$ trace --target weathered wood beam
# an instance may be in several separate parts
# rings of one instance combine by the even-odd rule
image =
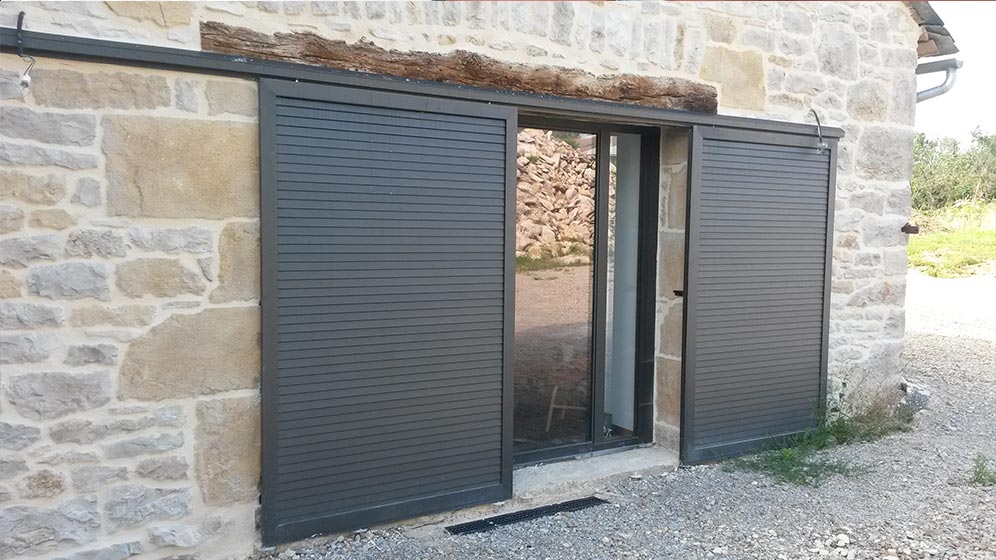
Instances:
[[[505,62],[479,54],[461,50],[441,54],[436,53],[387,50],[364,40],[353,44],[321,37],[309,32],[276,33],[268,35],[245,28],[214,22],[201,22],[201,50],[271,60],[294,62],[331,68],[506,90],[629,103],[661,108],[685,110],[713,114],[717,111],[717,90],[712,86],[678,78],[622,74],[597,76],[575,69]]]

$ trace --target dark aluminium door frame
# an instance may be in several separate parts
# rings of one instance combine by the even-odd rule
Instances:
[[[592,384],[590,408],[590,441],[515,454],[515,464],[521,466],[651,442],[653,438],[654,380],[657,239],[660,169],[660,128],[620,125],[589,121],[536,117],[519,118],[519,127],[590,133],[597,134],[596,162],[595,247],[594,278],[592,310]],[[637,352],[633,370],[636,377],[634,397],[636,433],[633,437],[606,440],[601,429],[601,415],[604,411],[606,319],[606,291],[608,268],[608,239],[607,235],[610,137],[612,133],[640,134],[640,181],[637,268]],[[513,212],[508,227],[515,228],[515,216]]]

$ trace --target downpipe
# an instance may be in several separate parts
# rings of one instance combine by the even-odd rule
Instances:
[[[916,75],[933,73],[943,71],[945,72],[945,79],[940,85],[921,91],[917,91],[916,98],[917,103],[943,95],[952,89],[955,84],[957,71],[963,66],[963,62],[953,58],[939,61],[919,64],[916,69]]]

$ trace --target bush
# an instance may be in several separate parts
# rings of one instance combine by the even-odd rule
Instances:
[[[985,135],[977,128],[972,134],[972,140],[968,149],[962,150],[956,141],[950,138],[929,139],[922,133],[916,136],[914,146],[914,167],[911,182],[913,208],[919,210],[937,209],[963,201],[996,201],[996,134]]]

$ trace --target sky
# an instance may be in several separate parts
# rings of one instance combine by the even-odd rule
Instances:
[[[996,133],[996,39],[993,35],[993,23],[996,19],[996,1],[935,1],[930,4],[943,20],[960,51],[954,57],[964,62],[963,68],[958,71],[955,85],[951,91],[939,97],[917,104],[915,128],[929,137],[952,137],[958,139],[964,147],[970,140],[970,132],[977,127],[990,134]],[[944,72],[918,77],[918,91],[941,84]],[[920,59],[925,62],[935,59]]]

